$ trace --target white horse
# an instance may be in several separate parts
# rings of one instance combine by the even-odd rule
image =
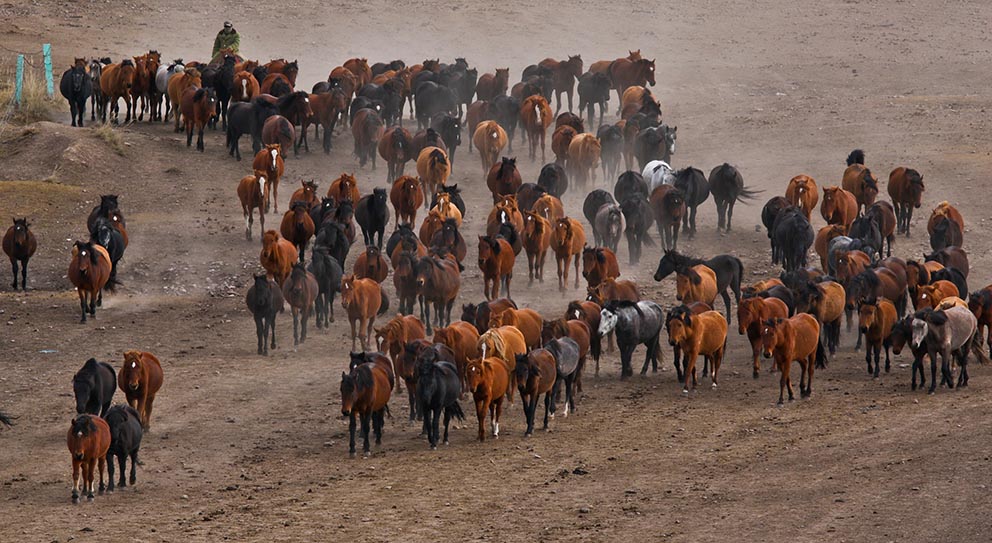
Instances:
[[[642,176],[648,184],[648,194],[650,195],[656,187],[663,185],[673,185],[675,180],[674,171],[669,164],[661,160],[655,160],[648,163],[642,171]]]
[[[166,112],[163,121],[167,121],[169,117],[171,107],[171,103],[167,97],[168,87],[168,82],[172,76],[178,73],[183,73],[185,68],[181,59],[178,59],[167,65],[160,65],[156,73],[155,80],[156,89],[165,97]],[[160,104],[154,104],[157,114]]]

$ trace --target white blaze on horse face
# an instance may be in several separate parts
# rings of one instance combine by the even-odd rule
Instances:
[[[266,179],[263,177],[259,177],[259,184],[261,193],[264,199],[265,195],[265,191]]]
[[[497,134],[495,131],[491,133],[491,137],[494,139],[497,139]]]
[[[500,219],[501,223],[505,223],[509,221],[508,217],[505,211],[501,211],[500,215]]]
[[[484,360],[486,358],[486,354],[488,345],[488,342],[484,342],[482,343],[481,352],[481,356]]]
[[[272,166],[274,172],[277,169],[276,160],[278,154],[276,150],[272,149],[270,152],[270,154],[272,158]]]
[[[536,117],[538,121],[542,121],[541,110],[538,104],[536,102],[534,106],[535,117]]]
[[[247,87],[247,79],[243,79],[242,81],[243,97],[242,95],[243,100],[248,98]]]
[[[80,431],[81,432],[77,432],[77,437],[82,437],[83,435],[84,434]]]
[[[136,368],[136,362],[132,362],[132,363],[131,367],[134,368]]]

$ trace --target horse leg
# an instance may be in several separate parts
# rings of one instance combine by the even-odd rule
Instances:
[[[433,334],[432,327],[430,317],[430,302],[425,301],[424,297],[420,296],[421,313],[422,321],[426,326],[426,333],[429,335]]]
[[[197,150],[204,153],[204,144],[203,140],[204,130],[204,125],[200,124],[198,127],[197,146]]]
[[[354,411],[352,411],[349,416],[349,432],[350,436],[349,443],[349,456],[354,457],[356,452],[355,443],[356,425],[357,427],[356,415]]]
[[[549,424],[549,417],[553,416],[552,391],[548,391],[550,392],[545,393],[544,401],[545,407],[545,411],[542,429],[546,431],[550,431]]]
[[[556,259],[557,271],[559,282],[559,290],[564,293],[566,290],[565,284],[567,283],[567,272],[568,268],[567,263],[567,256],[564,260],[556,254]]]
[[[449,427],[452,416],[451,412],[449,407],[445,407],[443,415],[444,421],[444,426],[443,445],[449,445]]]
[[[313,304],[309,304],[303,308],[301,318],[301,337],[300,342],[305,342],[307,335],[307,326],[312,305]]]
[[[475,402],[478,424],[478,440],[483,443],[485,439],[485,430],[486,402],[486,400],[476,399]],[[494,425],[495,424],[495,420],[491,413],[490,417]],[[490,405],[490,412],[492,413],[494,406]]]
[[[622,369],[621,370],[621,379],[625,379],[632,375],[631,361],[632,355],[636,345],[621,345],[620,348]]]
[[[86,294],[85,290],[80,288],[78,291],[78,295],[80,303],[81,311],[81,318],[80,323],[82,324],[86,323],[87,317],[87,309]]]
[[[265,327],[264,327],[262,315],[256,315],[254,318],[256,327],[257,343],[258,341],[257,352],[258,355],[267,354],[268,349],[266,343],[267,336]]]
[[[372,413],[372,419],[373,429],[375,436],[375,446],[381,446],[381,442],[384,424],[384,408]]]
[[[438,439],[440,433],[439,424],[442,409],[438,408],[433,410],[430,422],[430,427],[428,433],[428,438],[431,450],[436,450]],[[425,423],[427,423],[427,418],[425,413]]]
[[[867,371],[870,376],[872,373],[872,350],[873,348],[870,344],[866,349],[865,356],[867,367]]]
[[[580,263],[581,253],[576,253],[574,257],[575,279],[575,284],[574,288],[578,289],[579,287],[580,267]]]
[[[12,274],[13,278],[12,289],[16,291],[18,287],[17,279],[18,271],[18,265],[16,259],[11,259]]]
[[[371,414],[372,413],[366,412],[361,415],[361,424],[363,439],[363,456],[370,456],[370,449],[369,436],[371,432],[370,424]]]

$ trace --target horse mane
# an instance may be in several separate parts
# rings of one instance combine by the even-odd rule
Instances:
[[[498,355],[500,358],[504,358],[506,348],[504,338],[493,329],[488,330],[480,336],[480,341],[491,341],[492,343],[494,353]]]
[[[434,166],[439,163],[440,164],[447,164],[447,160],[445,157],[445,153],[438,148],[431,151],[431,155],[430,153],[431,165]]]
[[[208,91],[204,88],[200,88],[195,91],[194,96],[193,98],[194,102],[198,102],[203,99],[204,94]]]
[[[134,67],[134,63],[132,59],[123,59],[121,63],[121,66],[129,66]]]
[[[84,250],[88,251],[88,256],[90,260],[92,265],[98,265],[98,259],[97,252],[93,250],[93,241],[84,242],[78,241],[75,244],[78,253],[80,253]],[[91,236],[93,235],[91,232]]]
[[[866,285],[873,288],[879,285],[880,281],[874,271],[870,269],[864,271],[857,275],[854,279],[856,281],[860,278]]]
[[[934,325],[941,326],[947,323],[948,318],[944,310],[932,310],[926,317],[927,322]]]
[[[374,384],[374,380],[369,362],[363,359],[363,362],[355,367],[352,371],[352,377],[356,385],[356,389],[366,389],[371,388]]]
[[[865,165],[865,155],[862,149],[854,149],[848,156],[846,160],[848,166],[858,164]]]
[[[871,173],[870,169],[866,168],[863,174],[863,181],[866,186],[877,191],[878,187],[877,183],[873,177]]]

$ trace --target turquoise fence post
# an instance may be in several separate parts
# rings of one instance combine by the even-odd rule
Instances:
[[[17,58],[16,67],[15,94],[14,100],[17,105],[20,105],[22,98],[24,66],[24,54],[19,54]]]
[[[54,94],[54,88],[51,53],[51,45],[46,42],[43,46],[44,64],[46,83],[48,97],[52,98]]]

